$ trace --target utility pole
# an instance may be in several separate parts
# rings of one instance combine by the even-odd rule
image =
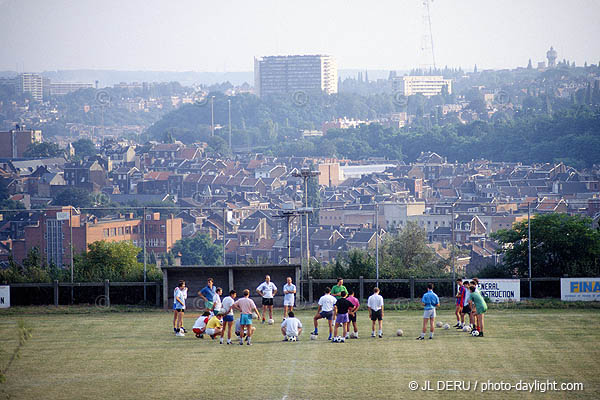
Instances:
[[[320,176],[320,171],[314,171],[307,167],[302,167],[300,172],[296,172],[292,173],[292,176],[297,177],[302,177],[304,182],[304,204],[306,219],[305,217],[306,231],[306,244],[307,266],[307,277],[310,276],[310,256],[309,233],[308,204],[307,189],[308,179],[312,177]]]
[[[215,136],[214,135],[214,100],[215,96],[211,96],[211,137]]]
[[[71,268],[71,304],[73,304],[74,300],[74,289],[73,285],[74,281],[74,261],[73,238],[73,225],[72,214],[73,206],[71,206],[69,210],[70,239],[70,246]]]
[[[456,295],[456,287],[455,258],[455,253],[454,255],[455,247],[455,243],[454,222],[454,202],[452,203],[451,212],[451,223],[452,245],[451,253],[452,261],[452,275],[453,279],[452,283],[453,291],[453,297],[457,296]]]
[[[143,276],[144,280],[144,303],[146,303],[147,299],[147,288],[145,284],[146,283],[147,273],[147,263],[146,242],[146,209],[147,208],[143,207],[143,246],[144,268],[144,272]]]
[[[228,118],[229,136],[229,146],[231,152],[232,150],[232,134],[231,115],[231,99],[228,99]]]
[[[532,269],[531,248],[531,237],[530,216],[530,202],[528,202],[528,264],[529,286],[529,297],[532,298]]]
[[[378,203],[375,203],[375,222],[376,230],[375,228],[376,238],[376,285],[378,288],[379,284],[379,235],[378,214]]]
[[[223,258],[223,265],[226,265],[226,230],[227,232],[226,225],[226,212],[227,208],[223,206],[223,238],[222,242]]]

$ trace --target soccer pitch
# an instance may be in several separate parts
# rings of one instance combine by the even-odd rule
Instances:
[[[370,322],[365,311],[358,315],[360,338],[339,345],[328,342],[325,321],[320,319],[318,341],[309,340],[314,310],[297,312],[305,330],[300,341],[295,343],[282,342],[280,332],[281,310],[276,310],[275,325],[258,325],[252,346],[220,345],[209,338],[197,339],[190,332],[183,338],[173,336],[172,314],[162,311],[126,312],[95,312],[87,314],[46,313],[41,310],[19,315],[14,312],[0,314],[0,368],[5,368],[17,345],[17,320],[22,319],[34,332],[24,345],[6,373],[6,381],[0,384],[0,398],[23,399],[165,399],[169,398],[272,399],[328,399],[341,396],[346,399],[385,399],[480,396],[484,385],[488,385],[485,396],[489,398],[585,398],[596,399],[600,397],[600,311],[584,309],[554,310],[489,310],[486,316],[485,338],[475,338],[461,331],[437,329],[434,340],[416,341],[422,322],[422,311],[386,311],[384,321],[384,335],[382,339],[370,337]],[[583,383],[583,390],[541,392],[539,385],[531,392],[506,390],[506,384],[536,383]],[[453,311],[441,310],[436,320],[455,324]],[[190,331],[195,320],[190,311],[183,322]],[[409,387],[414,380],[420,387],[412,392]],[[404,337],[394,335],[398,328],[404,329]],[[457,390],[456,381],[471,390]],[[492,383],[496,385],[496,391],[489,390]]]

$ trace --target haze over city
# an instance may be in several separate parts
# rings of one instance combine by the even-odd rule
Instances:
[[[331,54],[337,58],[339,68],[406,70],[424,63],[419,50],[423,33],[423,10],[421,1],[413,0],[364,2],[339,0],[291,2],[275,1],[224,1],[220,2],[136,0],[128,1],[66,1],[2,0],[0,4],[0,33],[3,39],[0,48],[0,70],[35,71],[66,69],[98,69],[172,71],[250,71],[253,67],[253,57],[272,54]],[[560,55],[581,65],[586,61],[596,63],[600,55],[600,25],[596,22],[600,11],[600,2],[592,0],[562,1],[463,1],[435,0],[431,6],[431,23],[437,65],[472,69],[475,64],[480,68],[512,68],[525,65],[528,59],[543,60],[545,50],[552,46],[560,51]]]

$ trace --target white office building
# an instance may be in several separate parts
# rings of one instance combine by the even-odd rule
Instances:
[[[443,88],[446,87],[448,94],[452,93],[452,79],[444,79],[443,76],[403,76],[393,78],[392,84],[394,92],[399,92],[406,96],[421,94],[425,96],[433,96],[442,94]]]

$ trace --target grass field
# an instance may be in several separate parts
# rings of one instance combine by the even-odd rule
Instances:
[[[116,398],[131,399],[204,398],[237,399],[327,399],[341,396],[345,399],[387,399],[445,397],[460,398],[476,393],[479,397],[483,383],[504,381],[512,383],[541,381],[582,382],[585,387],[582,391],[534,393],[510,391],[487,392],[482,395],[488,398],[600,398],[600,311],[585,309],[551,310],[491,310],[486,317],[486,338],[474,338],[462,332],[437,330],[435,340],[415,341],[420,330],[422,311],[388,311],[385,315],[383,339],[369,338],[370,325],[365,312],[359,314],[360,339],[334,345],[328,342],[325,324],[321,319],[319,340],[308,341],[314,311],[301,311],[299,315],[306,332],[298,343],[283,343],[279,332],[280,310],[274,326],[258,325],[253,346],[221,345],[207,338],[199,340],[189,333],[185,338],[174,337],[171,324],[172,314],[161,311],[131,312],[127,313],[95,312],[87,314],[49,313],[29,307],[24,315],[0,312],[0,368],[5,369],[17,345],[17,322],[22,319],[34,331],[24,345],[6,373],[6,381],[0,384],[0,398],[23,399],[99,399]],[[410,381],[417,381],[422,387],[427,380],[435,390],[439,381],[458,381],[472,384],[469,394],[462,391],[409,391]],[[454,323],[452,310],[441,310],[437,320]],[[195,321],[190,312],[183,324],[190,329]],[[398,327],[404,329],[405,337],[395,337]]]

